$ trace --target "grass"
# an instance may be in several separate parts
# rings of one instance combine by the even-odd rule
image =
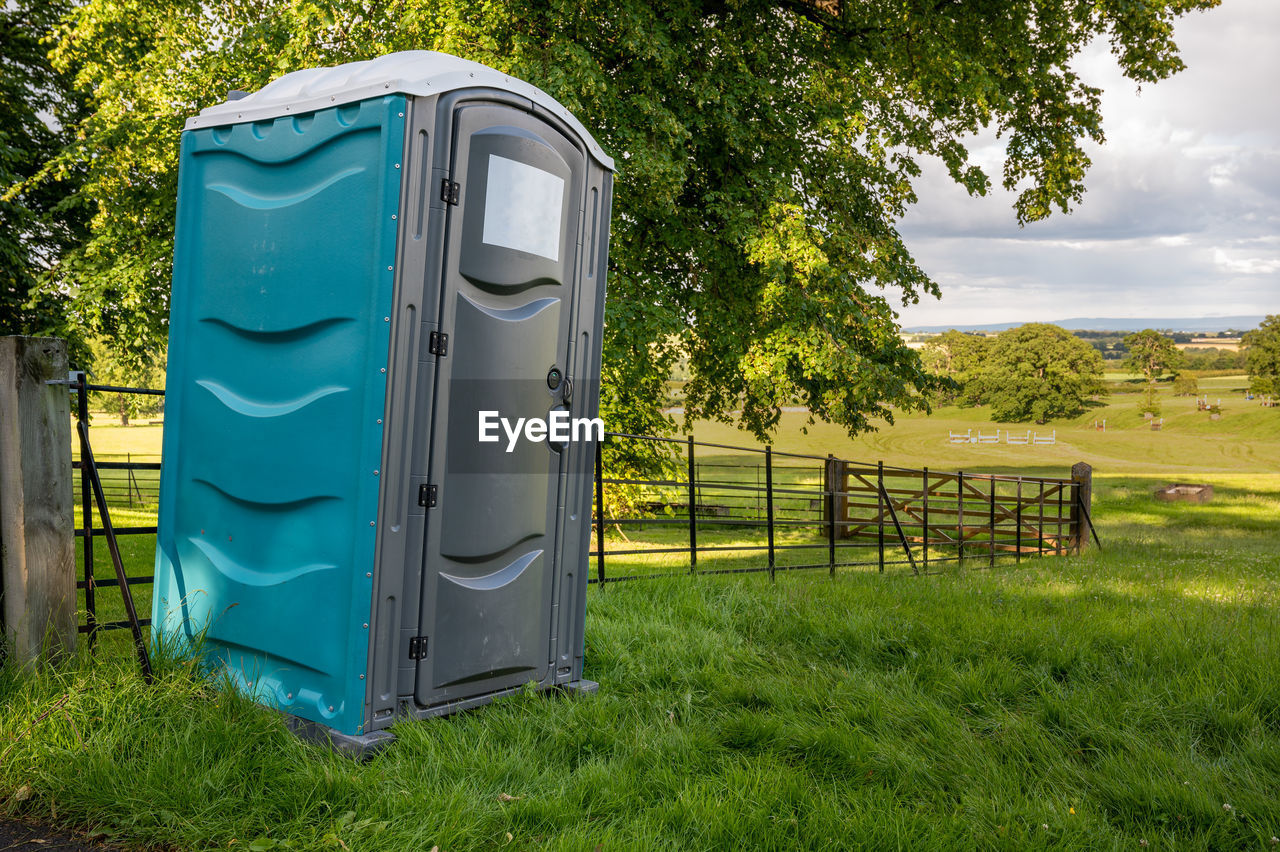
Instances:
[[[0,669],[0,811],[94,828],[129,843],[231,849],[806,849],[892,848],[1029,849],[1233,849],[1266,848],[1280,831],[1280,478],[1278,431],[1242,406],[1238,421],[1229,409],[1219,428],[1251,448],[1253,465],[1235,464],[1235,455],[1201,452],[1199,466],[1172,463],[1165,441],[1178,433],[1125,428],[1073,442],[1065,459],[1121,457],[1125,464],[1097,463],[1094,513],[1105,548],[1074,557],[972,564],[927,577],[884,577],[859,571],[790,573],[658,580],[593,588],[588,597],[586,675],[602,683],[600,694],[582,699],[520,695],[454,718],[396,726],[399,741],[368,764],[355,764],[290,737],[277,717],[163,659],[158,686],[142,686],[124,649],[35,674]],[[974,412],[956,412],[945,419],[904,418],[892,433],[849,445],[886,448],[885,460],[938,467],[1018,467],[1024,458],[1061,473],[1055,447],[1003,447],[1003,458],[937,437]],[[1150,491],[1173,477],[1213,483],[1216,499],[1207,505],[1157,503]],[[784,440],[802,446],[821,438],[816,429]]]
[[[1215,404],[1221,396],[1223,411],[1220,421],[1210,420],[1207,412],[1197,411],[1194,397],[1177,397],[1164,387],[1158,396],[1165,424],[1160,431],[1153,431],[1138,411],[1141,395],[1114,396],[1078,417],[1043,424],[995,424],[985,408],[938,407],[932,416],[909,414],[896,416],[894,425],[850,439],[840,427],[822,423],[805,426],[806,414],[793,411],[784,412],[774,444],[775,450],[824,456],[829,452],[844,458],[872,462],[879,460],[906,467],[991,472],[1018,472],[1063,476],[1074,462],[1087,461],[1099,472],[1191,476],[1201,473],[1260,473],[1280,471],[1280,408],[1262,408],[1254,401],[1246,401],[1238,377],[1225,377],[1223,388],[1203,389]],[[949,432],[983,432],[1057,434],[1054,445],[953,444],[948,441]],[[700,441],[738,445],[755,443],[750,436],[724,423],[694,422],[689,430]],[[1106,419],[1106,432],[1095,429],[1095,422]]]

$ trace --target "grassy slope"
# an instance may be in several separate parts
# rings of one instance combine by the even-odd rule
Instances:
[[[1280,412],[1267,421],[1241,409],[1223,418],[1252,453],[1198,453],[1204,466],[1181,469],[1155,441],[1179,437],[1176,431],[1080,431],[1090,441],[1126,439],[1123,445],[1070,443],[1071,453],[1048,459],[1052,447],[1006,447],[1004,457],[987,457],[988,448],[944,444],[947,421],[913,418],[852,448],[883,446],[886,460],[939,467],[1018,467],[1023,453],[1055,471],[1081,457],[1100,468],[1095,510],[1106,552],[920,578],[802,574],[655,581],[593,589],[588,601],[588,676],[603,683],[600,695],[580,701],[523,696],[450,720],[397,726],[400,742],[370,764],[357,766],[291,739],[272,715],[230,695],[193,684],[172,666],[160,688],[144,690],[119,654],[35,677],[0,673],[0,809],[100,826],[134,841],[228,848],[276,840],[307,848],[394,849],[545,848],[587,849],[852,848],[1136,848],[1257,848],[1280,832],[1280,465]],[[1156,504],[1149,488],[1171,476],[1215,482],[1218,497],[1207,506]],[[822,436],[792,436],[799,449]],[[1208,428],[1192,415],[1187,429]]]
[[[1197,412],[1194,397],[1174,397],[1166,388],[1160,394],[1165,426],[1155,433],[1136,411],[1142,397],[1136,394],[1115,394],[1103,405],[1076,418],[1045,424],[992,424],[985,409],[938,408],[933,415],[900,415],[893,426],[850,439],[841,428],[821,422],[805,427],[806,414],[785,412],[774,445],[780,451],[820,455],[831,454],[861,461],[882,460],[906,467],[928,466],[941,470],[1052,472],[1060,475],[1077,461],[1089,461],[1099,474],[1144,473],[1193,476],[1205,472],[1280,473],[1280,408],[1265,409],[1244,399],[1232,377],[1225,378],[1222,389],[1205,389],[1213,403],[1222,397],[1223,418],[1212,422],[1206,412]],[[947,434],[969,430],[985,433],[1012,431],[1018,436],[1028,431],[1044,436],[1056,431],[1055,445],[951,444]],[[692,424],[692,433],[698,440],[729,444],[753,444],[752,437],[725,424],[699,422]],[[1107,419],[1107,431],[1094,429],[1095,420]]]

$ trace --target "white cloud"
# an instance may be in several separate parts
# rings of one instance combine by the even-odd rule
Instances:
[[[917,187],[921,201],[901,223],[902,234],[924,269],[940,283],[944,297],[901,310],[904,324],[975,323],[1090,316],[1205,316],[1280,312],[1280,91],[1280,53],[1274,46],[1280,28],[1280,3],[1275,0],[1232,0],[1217,9],[1181,19],[1176,33],[1188,70],[1170,79],[1141,89],[1122,76],[1105,42],[1089,46],[1074,65],[1085,81],[1101,87],[1106,144],[1087,149],[1093,160],[1083,204],[1075,212],[1019,228],[1014,220],[1012,195],[997,187],[989,197],[974,199],[953,183],[939,164],[928,163]],[[975,139],[973,159],[998,178],[1001,146],[991,133]]]
[[[1222,249],[1214,249],[1214,264],[1220,269],[1226,272],[1248,275],[1263,275],[1280,272],[1280,258],[1252,258],[1236,259],[1230,258]]]

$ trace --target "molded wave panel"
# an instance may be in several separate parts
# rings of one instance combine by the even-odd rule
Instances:
[[[466,577],[440,573],[437,626],[435,637],[433,680],[436,688],[497,675],[546,667],[549,613],[542,611],[543,596],[537,585],[542,578],[543,550],[536,550],[521,556],[493,573],[477,577]]]
[[[374,554],[387,356],[399,186],[405,100],[393,96],[270,122],[187,132],[183,135],[154,610],[155,622],[164,635],[204,640],[202,650],[210,664],[226,666],[241,686],[260,700],[351,734],[362,731]]]

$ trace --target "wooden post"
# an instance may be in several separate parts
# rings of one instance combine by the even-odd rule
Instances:
[[[847,463],[843,460],[831,457],[828,461],[830,488],[834,493],[832,503],[834,508],[835,536],[841,539],[852,537],[853,529],[849,522],[849,501]]]
[[[69,390],[67,384],[67,358],[65,342],[56,338],[0,337],[0,574],[3,590],[3,628],[9,651],[21,665],[29,665],[73,651],[77,629]]]
[[[1071,504],[1069,534],[1069,547],[1071,552],[1079,554],[1087,544],[1089,539],[1089,532],[1084,516],[1086,512],[1091,516],[1092,476],[1092,468],[1088,463],[1079,462],[1072,466],[1073,498]]]

